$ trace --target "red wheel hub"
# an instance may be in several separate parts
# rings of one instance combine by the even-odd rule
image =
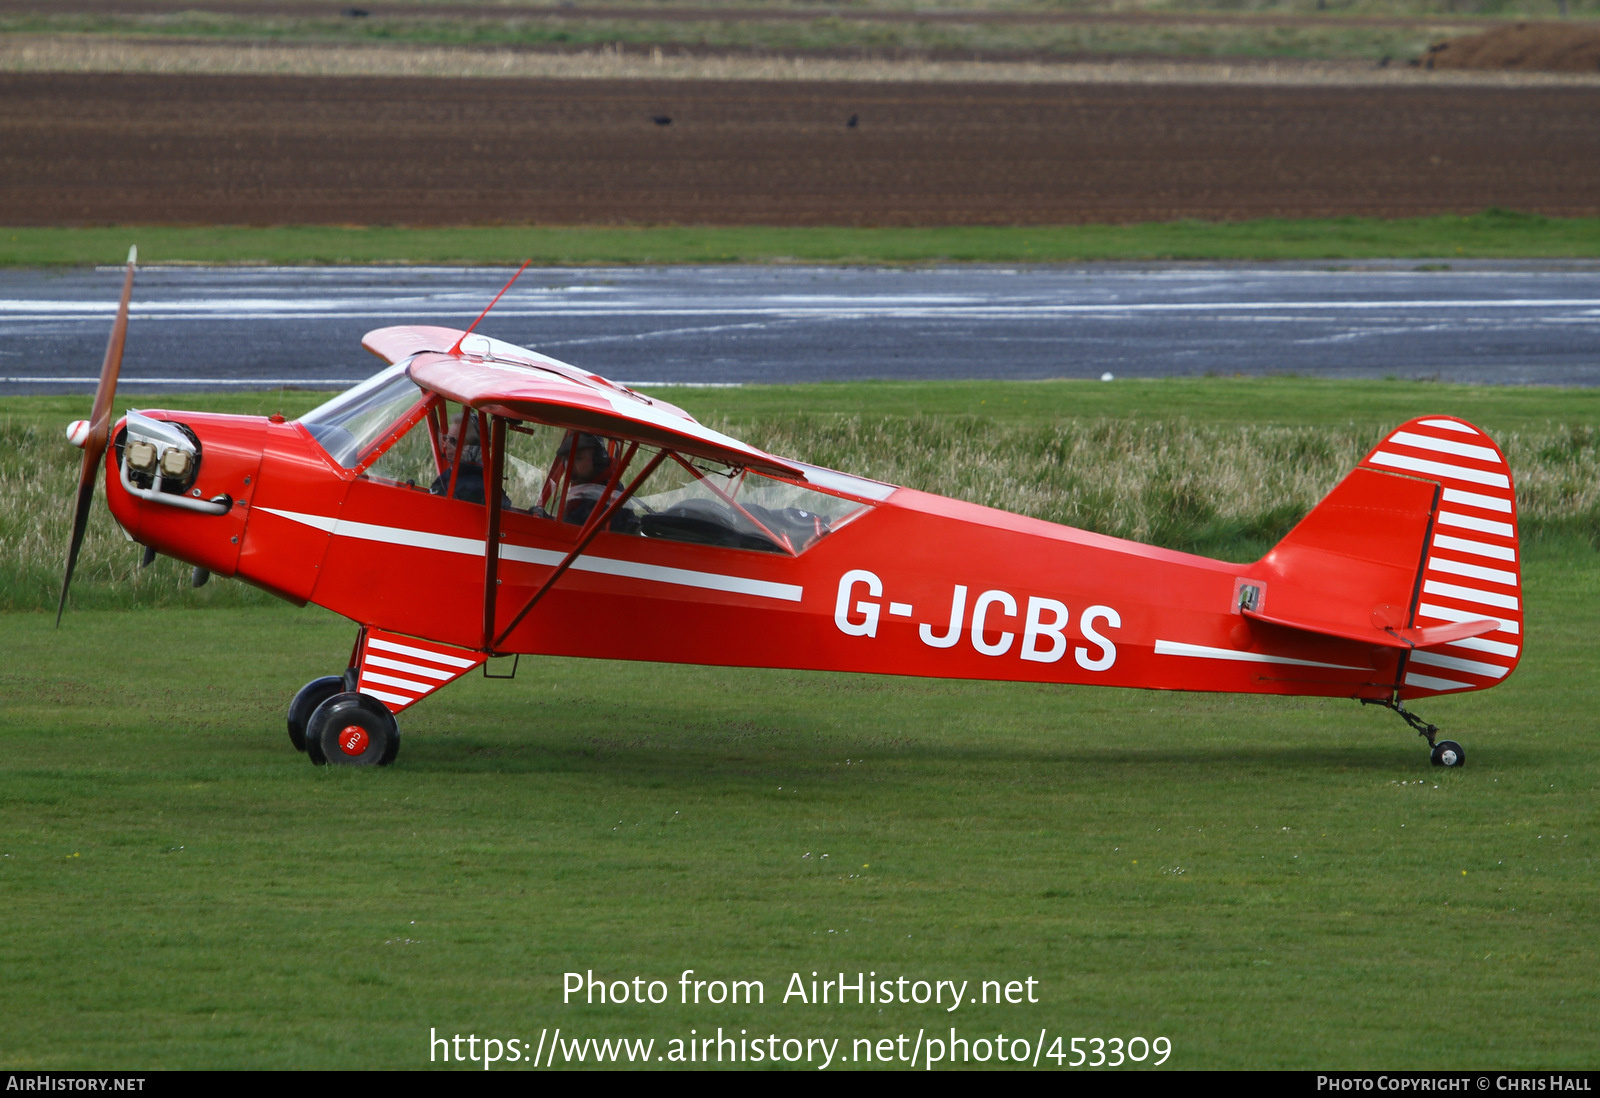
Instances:
[[[367,732],[360,726],[352,724],[345,727],[339,734],[338,741],[340,749],[346,754],[352,756],[359,756],[365,752],[369,744],[369,737]]]

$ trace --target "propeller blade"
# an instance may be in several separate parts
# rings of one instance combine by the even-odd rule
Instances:
[[[108,445],[112,407],[124,349],[137,253],[136,247],[131,247],[118,310],[106,351],[85,438],[82,444],[84,452],[76,498],[74,520],[62,588],[58,605],[57,626],[59,627],[72,577],[85,534],[100,462]]]

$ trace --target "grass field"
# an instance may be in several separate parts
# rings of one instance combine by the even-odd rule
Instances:
[[[288,16],[258,17],[197,13],[150,15],[50,14],[0,16],[0,33],[132,38],[144,37],[379,46],[408,45],[574,50],[619,46],[626,50],[749,51],[787,55],[875,54],[986,57],[1076,58],[1087,54],[1192,57],[1345,59],[1415,58],[1441,37],[1473,27],[1473,20],[1440,16],[1427,26],[1357,26],[1338,20],[1300,25],[1146,23],[1136,22],[1077,25],[992,25],[937,22],[875,23],[823,15],[807,21],[769,22],[738,20],[656,21],[647,9],[634,19],[572,19],[546,13],[535,18],[459,19],[425,17],[351,20],[334,15],[308,18]]]
[[[1581,523],[1594,498],[1596,399],[1588,392],[1214,379],[1174,383],[835,386],[673,392],[697,414],[822,460],[858,454],[990,502],[1071,500],[1074,487],[1048,471],[1050,449],[1015,446],[998,471],[964,481],[954,469],[999,444],[1110,431],[1214,477],[1249,445],[1295,444],[1309,477],[1261,481],[1262,508],[1286,506],[1368,434],[1422,410],[1467,414],[1507,444],[1523,492],[1543,478],[1572,490],[1524,550],[1527,651],[1517,675],[1493,692],[1429,702],[1423,713],[1467,746],[1469,767],[1442,774],[1397,719],[1353,704],[551,660],[527,660],[514,683],[467,679],[407,714],[399,764],[374,774],[312,768],[286,744],[281,711],[295,687],[343,661],[352,628],[322,612],[274,605],[72,612],[59,633],[44,612],[0,617],[0,876],[9,926],[0,940],[0,1067],[425,1067],[430,1029],[536,1042],[546,1026],[571,1037],[688,1037],[689,1030],[842,1039],[928,1034],[1171,1038],[1170,1067],[1595,1068],[1600,1017],[1597,850],[1594,623],[1600,558]],[[782,1004],[791,973],[1038,982],[1036,1003],[961,1007]],[[563,972],[675,982],[686,967],[702,979],[761,979],[763,1006],[563,1006]],[[11,444],[75,410],[63,398],[30,398],[0,407]],[[303,394],[208,397],[213,407],[306,405]],[[1163,465],[1116,483],[1136,501]]]
[[[823,263],[1062,262],[1085,260],[1308,260],[1524,258],[1600,258],[1600,219],[1566,219],[1490,209],[1473,215],[1391,220],[1361,218],[1019,227],[805,228],[661,226],[571,227],[509,226],[437,228],[304,226],[262,227],[0,227],[0,267],[115,264],[125,259],[129,242],[137,242],[143,263],[282,264],[506,264],[530,258],[542,265],[631,263],[819,262]]]

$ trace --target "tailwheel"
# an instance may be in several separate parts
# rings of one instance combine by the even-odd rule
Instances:
[[[321,703],[331,697],[345,691],[344,679],[339,676],[325,676],[312,680],[299,690],[291,702],[287,714],[287,727],[290,740],[296,750],[303,753],[307,751],[307,727],[311,716]]]
[[[1423,738],[1428,741],[1431,751],[1430,758],[1433,765],[1450,768],[1463,767],[1465,759],[1464,749],[1455,741],[1437,739],[1438,727],[1423,720],[1405,708],[1396,697],[1387,699],[1361,699],[1362,705],[1378,705],[1394,711]]]
[[[322,702],[311,715],[306,730],[307,752],[315,763],[355,766],[387,766],[395,759],[399,747],[400,733],[393,714],[376,699],[360,693],[346,692],[335,694]]]
[[[1431,761],[1433,765],[1451,768],[1456,768],[1464,765],[1465,757],[1464,751],[1460,745],[1453,741],[1445,740],[1435,743],[1431,753]]]

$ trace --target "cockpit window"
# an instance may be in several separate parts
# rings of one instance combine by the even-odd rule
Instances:
[[[761,551],[799,553],[864,510],[865,504],[750,472],[671,454],[627,503],[626,531],[654,538]]]
[[[398,363],[302,416],[299,421],[336,462],[347,468],[352,468],[377,439],[420,401],[423,395],[419,387],[405,375],[406,363]]]

